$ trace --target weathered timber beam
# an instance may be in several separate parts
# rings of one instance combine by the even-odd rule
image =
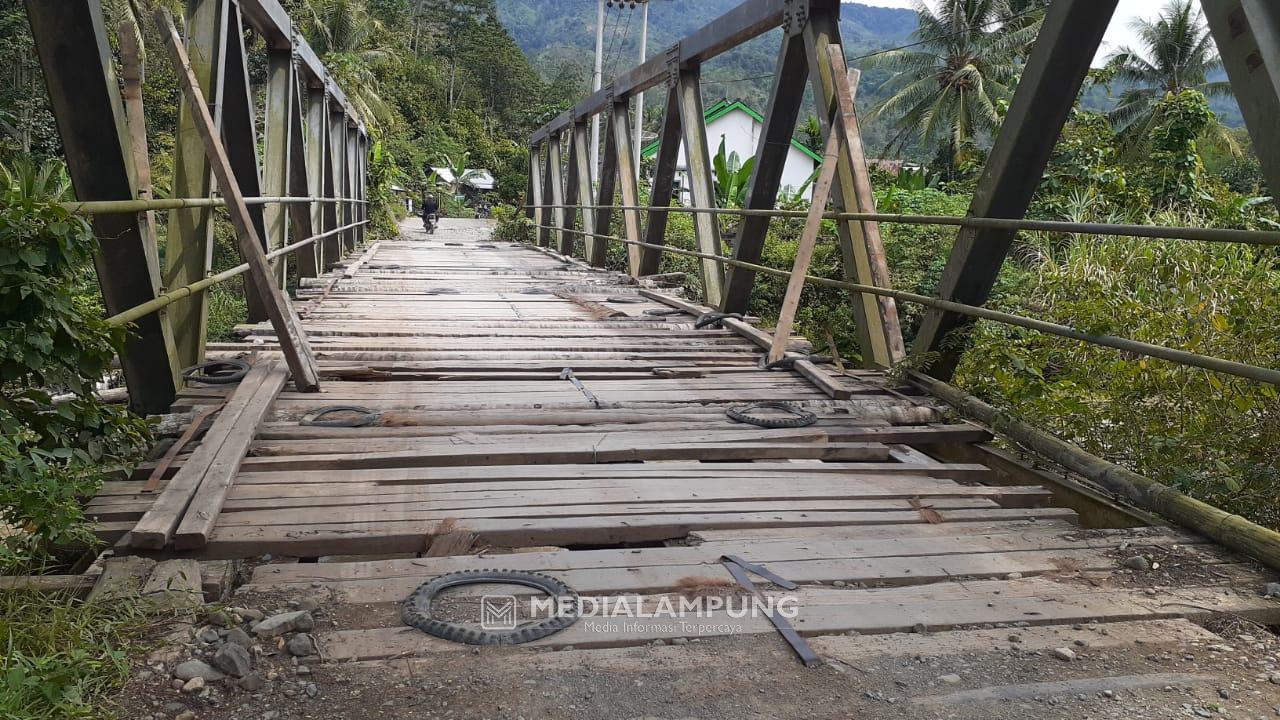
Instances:
[[[690,196],[691,207],[711,208],[716,206],[714,183],[705,126],[705,114],[700,88],[700,68],[695,67],[679,68],[676,86]],[[712,214],[696,214],[694,218],[695,240],[700,251],[710,255],[720,255],[722,248],[718,221]],[[718,306],[723,295],[723,271],[719,262],[704,258],[700,264],[705,302],[709,305]]]
[[[263,196],[254,95],[249,79],[248,56],[244,45],[243,22],[238,6],[232,2],[223,63],[225,68],[221,103],[222,121],[221,128],[224,146],[238,185],[244,198]],[[268,317],[262,293],[254,291],[250,284],[258,281],[253,275],[245,275],[245,293],[248,323],[265,322]],[[249,206],[249,215],[264,252],[272,250],[267,245],[269,238],[266,227],[264,207],[260,205]]]
[[[650,196],[651,205],[657,207],[668,207],[672,199],[681,142],[681,125],[676,87],[669,87],[667,94],[662,126],[659,133],[656,159]],[[645,230],[645,246],[640,249],[639,268],[636,274],[641,276],[659,273],[661,258],[661,250],[654,247],[666,244],[666,230],[669,213],[657,210],[649,210]]]
[[[325,118],[328,128],[327,133],[330,169],[332,174],[330,187],[334,197],[344,196],[346,181],[345,167],[347,154],[345,147],[346,134],[344,116],[339,112],[333,112],[340,107],[330,97],[327,106],[329,111]],[[329,262],[336,263],[348,253],[344,233],[331,238],[333,255]],[[345,208],[340,202],[331,205],[334,215],[334,228],[348,224]]]
[[[559,133],[548,138],[547,166],[548,170],[547,178],[551,193],[551,200],[554,205],[561,206],[552,210],[552,225],[559,229],[554,233],[556,249],[563,248],[566,242],[572,242],[571,237],[562,231],[566,227],[567,215],[564,207],[565,203],[564,186],[562,175],[561,141]]]
[[[755,155],[755,164],[742,206],[751,209],[771,209],[775,206],[800,107],[804,98],[807,74],[807,63],[803,39],[789,32],[784,32],[771,90]],[[733,250],[733,258],[754,264],[760,260],[771,218],[766,216],[748,216],[741,220]],[[756,277],[755,273],[742,267],[730,267],[727,271],[724,296],[721,306],[723,312],[740,313],[746,312]]]
[[[1013,218],[1024,217],[1093,59],[1119,0],[1056,0],[1049,7],[1035,45],[1024,70],[1010,108],[975,192],[969,215],[980,217]],[[1017,232],[964,228],[959,233],[935,294],[941,298],[971,305],[985,305]],[[964,350],[958,333],[974,322],[963,315],[932,309],[926,315],[912,347],[913,354],[937,353],[935,360],[927,365],[926,372],[940,379],[950,379]]]
[[[128,129],[101,5],[97,0],[51,3],[41,0],[28,0],[25,6],[74,189],[79,200],[124,200],[136,197],[136,175]],[[138,215],[96,215],[91,222],[100,245],[94,259],[106,311],[110,315],[155,298],[160,289],[159,270]],[[140,319],[127,338],[122,363],[132,408],[140,412],[151,413],[165,412],[175,396],[179,368],[167,314]]]
[[[825,8],[814,13],[803,31],[817,115],[825,137],[832,132],[844,132],[839,112],[837,83],[841,80],[830,62],[831,48],[840,48],[837,9]],[[867,367],[888,367],[892,362],[888,349],[887,337],[876,296],[855,293],[850,295],[863,363]],[[845,278],[863,284],[875,284],[868,247],[860,224],[841,222],[836,224],[842,257],[842,270]],[[840,153],[832,197],[833,204],[841,210],[858,210],[858,201],[855,189],[854,172],[847,153]]]
[[[611,113],[610,125],[622,204],[628,206],[639,205],[638,181],[639,171],[635,164],[635,151],[627,101],[619,101],[614,104]],[[623,235],[629,240],[639,241],[641,237],[640,212],[633,209],[623,210]],[[640,274],[640,248],[635,245],[627,245],[628,271],[634,275]],[[613,204],[613,190],[611,186],[606,197],[603,181],[601,187],[601,204]],[[604,224],[596,223],[607,232],[609,219],[605,218]]]
[[[289,189],[290,126],[295,89],[293,56],[289,50],[269,49],[267,55],[266,93],[264,115],[263,192],[268,195],[288,195]],[[268,252],[288,243],[288,207],[284,205],[272,205],[264,208],[265,238]],[[287,258],[280,258],[271,264],[278,287],[283,287],[286,275]]]
[[[188,0],[185,26],[187,50],[197,81],[205,94],[204,99],[213,110],[214,123],[222,124],[222,98],[229,15],[229,0]],[[183,287],[206,277],[212,269],[214,212],[209,207],[171,210],[168,220],[163,285],[167,288]],[[212,174],[195,126],[195,121],[189,104],[180,103],[175,141],[172,193],[175,197],[192,198],[210,197],[213,190]],[[204,361],[208,297],[202,293],[174,303],[167,311],[172,323],[179,365],[188,366]]]
[[[167,10],[162,8],[156,11],[155,17],[172,59],[180,86],[188,104],[192,107],[196,130],[201,139],[220,190],[227,201],[227,207],[241,255],[249,266],[249,275],[266,308],[268,318],[277,335],[277,341],[289,367],[296,388],[302,392],[319,391],[318,372],[305,335],[301,331],[300,322],[282,291],[272,283],[270,267],[248,208],[244,203],[236,176],[206,104],[180,37]]]
[[[358,143],[358,129],[350,124],[345,125],[345,139],[346,161],[344,167],[345,172],[343,197],[353,198],[357,191],[358,180],[357,175],[360,169]],[[356,203],[352,202],[346,202],[344,210],[344,222],[348,224],[358,221],[358,213]],[[344,241],[349,250],[354,250],[358,245],[360,235],[354,227],[344,235]]]
[[[540,195],[546,203],[555,203],[556,194],[553,190],[551,164],[551,142],[544,142],[545,150],[539,153],[539,161],[541,165],[539,176],[541,188]],[[549,228],[554,224],[555,209],[542,208],[537,235],[537,245],[541,247],[549,247],[551,242],[551,232]]]
[[[287,170],[289,192],[309,196],[316,182],[315,176],[319,163],[313,163],[310,156],[316,143],[309,125],[303,125],[306,116],[309,91],[299,83],[297,73],[291,72]],[[319,230],[317,203],[305,204],[289,204],[290,225],[293,238],[309,238]],[[318,276],[322,267],[317,258],[319,244],[314,244],[298,254],[294,261],[300,278],[313,278]]]
[[[538,224],[542,224],[541,217],[542,209],[536,206],[542,205],[541,188],[540,182],[536,179],[540,176],[540,146],[536,144],[530,144],[528,156],[528,171],[526,181],[524,213],[527,218]]]
[[[1253,146],[1272,189],[1280,188],[1280,142],[1275,133],[1276,120],[1280,117],[1280,6],[1265,0],[1202,0],[1202,6],[1253,142]]]
[[[697,65],[776,27],[782,22],[788,0],[748,0],[681,40],[671,49],[677,52],[679,65]],[[531,141],[539,142],[571,126],[575,118],[583,119],[607,109],[614,100],[626,99],[663,82],[667,75],[669,54],[660,54],[615,79],[611,86],[598,91],[548,123],[534,133]],[[794,5],[803,5],[809,0],[797,0]]]
[[[590,131],[587,123],[576,123],[573,128],[572,154],[570,160],[573,166],[569,181],[572,196],[565,201],[571,205],[591,205],[594,185],[590,152]],[[583,207],[571,211],[572,216],[580,216],[579,227],[586,233],[596,233],[595,212]],[[589,261],[597,255],[597,247],[603,247],[605,243],[590,235],[584,235],[584,256]]]

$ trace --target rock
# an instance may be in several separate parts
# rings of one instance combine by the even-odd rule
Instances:
[[[1060,660],[1068,662],[1072,661],[1076,659],[1076,653],[1068,648],[1064,647],[1060,647],[1053,650],[1052,653],[1054,657]]]
[[[181,692],[187,694],[193,694],[203,690],[206,686],[206,682],[204,678],[199,676],[195,676],[185,682],[181,688]]]
[[[923,623],[916,623],[913,627],[913,631],[918,634],[924,634],[928,633],[928,626]]]
[[[256,692],[262,689],[266,685],[266,681],[258,672],[251,672],[242,677],[235,683],[239,688],[248,692]]]
[[[204,661],[193,659],[179,664],[173,671],[174,677],[185,682],[197,677],[201,678],[207,681],[216,681],[224,678],[225,674]]]
[[[311,612],[318,610],[321,606],[321,600],[315,597],[307,597],[298,601],[298,609]]]
[[[289,638],[286,644],[286,648],[290,655],[302,657],[312,655],[316,653],[316,647],[315,642],[312,636],[306,633],[299,633]]]
[[[847,586],[846,582],[842,580],[837,580],[832,583],[833,587],[842,588]]]
[[[1008,642],[1013,643],[1021,643],[1022,639],[1020,635],[1016,634],[1012,634],[1007,637]]]
[[[960,675],[952,673],[953,674],[945,674],[938,677],[937,679],[942,682],[948,684],[955,684],[961,681]]]
[[[689,643],[688,638],[678,637],[671,640],[672,645],[685,645]]]
[[[1264,595],[1268,597],[1275,597],[1280,598],[1280,582],[1270,582],[1272,583],[1267,583],[1264,589]]]
[[[199,634],[198,638],[201,642],[209,644],[217,642],[220,636],[217,631],[212,628],[207,628]]]
[[[165,704],[163,707],[164,711],[169,714],[174,714],[182,712],[188,708],[181,702],[174,701]]]
[[[279,717],[279,712],[274,710],[265,712],[262,716],[262,720],[275,720]]]
[[[236,608],[230,608],[230,612],[241,616],[247,621],[256,622],[262,620],[264,617],[264,613],[258,609],[234,607]]]
[[[1014,580],[1023,578],[1023,574],[1019,572],[1011,572],[1006,575],[1004,579],[1010,580]]]
[[[238,678],[243,677],[252,670],[252,659],[248,651],[240,645],[228,643],[220,646],[213,658],[213,664],[219,669],[228,674]]]
[[[225,637],[226,642],[240,646],[248,650],[252,648],[254,641],[244,629],[237,627],[230,630]]]
[[[195,720],[197,714],[190,710],[186,710],[175,716],[174,720]]]
[[[1280,685],[1280,671],[1275,673],[1271,673],[1268,678],[1271,683],[1278,685]]]
[[[309,698],[315,698],[318,694],[318,686],[314,683],[307,683],[304,689],[304,691]]]
[[[1147,571],[1151,569],[1150,561],[1145,557],[1140,555],[1136,555],[1125,559],[1122,563],[1124,567],[1138,571]]]
[[[299,610],[270,616],[254,625],[251,631],[257,636],[263,638],[275,637],[288,632],[304,632],[312,630],[314,626],[314,620],[309,611]]]

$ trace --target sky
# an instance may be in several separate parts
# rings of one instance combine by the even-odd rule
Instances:
[[[1129,27],[1129,21],[1135,17],[1154,17],[1165,4],[1164,0],[1120,0],[1116,14],[1111,23],[1104,39],[1103,46],[1095,60],[1095,64],[1102,64],[1103,59],[1119,46],[1136,44],[1133,34]],[[853,0],[859,3],[876,6],[910,8],[914,5],[910,0]]]

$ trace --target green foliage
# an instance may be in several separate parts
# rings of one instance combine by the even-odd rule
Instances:
[[[1280,407],[1276,387],[1005,326],[980,322],[973,334],[975,345],[965,356],[959,379],[969,389],[1094,452],[1211,503],[1273,527],[1280,527],[1280,470],[1273,450],[1280,441]],[[1280,343],[1273,329],[1280,320],[1280,304],[1265,301],[1280,285],[1280,266],[1274,252],[1245,246],[1084,236],[1035,267],[1033,281],[1021,294],[998,301],[1003,309],[1077,327],[1088,332],[1113,334],[1273,368],[1280,356]],[[1202,216],[1162,216],[1150,220],[1166,224],[1202,224]]]
[[[124,340],[124,329],[107,326],[96,301],[82,292],[96,241],[84,220],[67,212],[46,193],[64,186],[55,167],[18,164],[0,173],[5,182],[0,210],[0,368],[0,459],[6,470],[0,489],[0,521],[23,531],[6,537],[0,547],[0,571],[41,561],[53,545],[89,539],[77,499],[96,490],[107,472],[130,461],[147,439],[147,424],[123,409],[102,403],[92,394]],[[70,394],[69,400],[54,402],[53,394]]]
[[[533,243],[536,239],[536,227],[533,221],[526,216],[518,209],[509,205],[498,205],[493,208],[492,217],[496,224],[492,235],[494,240],[503,242],[518,243]]]
[[[62,720],[72,718],[100,718],[113,716],[108,705],[110,693],[125,683],[131,674],[127,653],[139,643],[142,632],[151,621],[129,603],[106,603],[82,604],[68,596],[39,594],[25,591],[2,591],[0,595],[0,717],[17,720]]]
[[[1020,71],[1018,60],[1038,31],[1039,21],[1033,14],[1017,14],[1007,0],[943,0],[935,10],[920,2],[917,9],[919,26],[914,36],[918,44],[912,48],[888,52],[870,59],[870,66],[897,72],[885,87],[892,94],[870,112],[870,120],[888,119],[898,131],[889,146],[899,148],[918,135],[927,146],[943,148],[960,162],[975,155],[979,142],[998,128],[1002,119],[1000,105],[1012,98],[1012,88]],[[1016,15],[1018,22],[1006,22]]]
[[[722,137],[716,154],[712,159],[716,195],[717,207],[741,207],[756,160],[754,156],[743,162],[736,151],[726,155],[725,139]]]

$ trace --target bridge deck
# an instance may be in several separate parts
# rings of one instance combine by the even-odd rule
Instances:
[[[1024,623],[1047,625],[1201,616],[1223,611],[1275,622],[1280,606],[1258,596],[1262,573],[1200,539],[1169,528],[1082,530],[1072,509],[1052,506],[1046,487],[999,484],[991,468],[935,460],[929,448],[987,440],[982,428],[946,417],[930,399],[893,392],[874,374],[761,369],[751,327],[694,329],[694,314],[652,314],[689,304],[639,288],[620,274],[597,271],[533,248],[491,242],[482,224],[448,220],[434,237],[409,229],[300,291],[299,309],[324,377],[321,394],[275,391],[271,381],[187,390],[179,402],[199,410],[224,401],[241,414],[243,445],[227,441],[211,460],[197,449],[176,458],[168,483],[189,463],[211,463],[184,521],[203,515],[213,519],[199,558],[286,556],[320,561],[260,565],[250,589],[332,588],[342,600],[383,609],[321,638],[329,658],[369,659],[445,649],[451,645],[400,627],[393,608],[419,584],[442,572],[498,566],[552,572],[585,595],[654,595],[727,580],[719,556],[737,554],[801,584],[799,630],[811,636]],[[134,525],[157,495],[141,492],[147,468],[134,480],[111,483],[91,504],[104,536],[126,547]],[[540,642],[553,645],[614,646],[699,634],[652,620],[603,634],[581,624]],[[799,403],[820,415],[812,427],[768,430],[735,422],[724,415],[731,405],[768,400]],[[369,427],[300,426],[302,416],[331,405],[361,405],[382,413]],[[269,360],[275,338],[267,325],[248,327],[243,343],[211,345],[210,354]],[[1121,569],[1121,561],[1140,553],[1164,565],[1144,574]],[[208,491],[217,467],[229,467],[226,495]],[[739,632],[773,632],[765,618],[748,618]],[[583,389],[561,376],[570,367]]]

